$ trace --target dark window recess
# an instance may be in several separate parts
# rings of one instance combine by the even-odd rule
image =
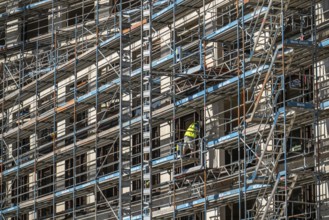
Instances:
[[[70,9],[68,13],[68,25],[70,26],[75,24],[77,19],[77,23],[81,23],[81,22],[94,19],[94,3],[91,4],[85,5],[84,4],[84,8],[80,7],[79,8],[74,10]]]
[[[16,204],[20,202],[25,201],[29,199],[29,193],[28,195],[29,188],[28,175],[24,176],[20,176],[18,180],[16,179],[13,181],[12,182],[12,203]],[[17,183],[17,181],[18,182],[18,186]]]
[[[51,93],[49,94],[38,101],[38,111],[40,115],[41,115],[46,112],[53,109],[54,107],[54,98],[53,100],[54,95],[55,94]]]
[[[49,167],[38,171],[38,192],[39,196],[42,195],[49,194],[53,192],[53,167]]]
[[[76,114],[76,122],[77,124],[82,121],[85,121],[87,118],[87,111],[83,111]],[[74,119],[73,114],[72,116],[69,120],[70,123],[74,123]],[[78,125],[76,126],[78,127]],[[78,128],[76,129],[78,130]]]
[[[71,218],[72,216],[72,212],[74,207],[73,200],[68,200],[70,201],[65,201],[65,212],[69,214],[67,214],[65,215],[65,219]],[[80,197],[79,197],[75,199],[75,208],[78,208],[84,205],[86,205],[86,197],[84,196]]]
[[[141,163],[141,135],[140,133],[138,134],[133,135],[133,139],[132,156],[132,164],[133,166],[137,165]],[[132,185],[132,190],[137,190],[141,188],[141,181],[139,180],[133,180]]]
[[[134,180],[132,183],[132,190],[136,190],[141,189],[141,180]]]
[[[0,198],[1,202],[2,200],[3,202],[6,197],[6,183],[4,182],[3,181],[0,185],[0,196],[1,194]]]
[[[1,51],[1,47],[5,45],[5,31],[4,30],[0,30],[0,49]],[[1,69],[0,71],[2,71]]]
[[[226,210],[223,214],[225,215],[220,215],[220,218],[224,217],[224,219],[239,219],[239,211],[235,211],[239,209],[239,204],[235,203],[236,204],[232,204],[232,206],[230,206],[222,207]],[[255,202],[255,200],[248,200],[246,203],[247,210],[248,210],[252,209]],[[242,208],[241,211],[241,216],[245,216],[245,210]],[[241,201],[241,207],[243,207],[245,206],[243,201],[242,203]],[[247,211],[246,215],[247,214],[249,214],[249,211]]]
[[[30,139],[28,138],[23,138],[25,139],[21,139],[17,145],[17,143],[13,144],[13,153],[12,153],[14,157],[21,156],[21,155],[26,153],[29,152],[30,148]],[[26,157],[25,159],[23,155],[23,160],[26,159]]]
[[[316,190],[314,185],[305,185],[300,188],[296,188],[293,190],[289,200],[292,201],[301,201],[298,203],[289,203],[288,206],[288,216],[300,216],[300,218],[291,218],[294,219],[303,219],[305,215],[305,210],[309,210],[310,206],[309,203],[312,203],[316,201],[315,195],[317,194],[313,192]],[[316,219],[316,213],[312,212],[314,213],[308,213],[307,218],[305,218],[306,219]]]
[[[289,136],[287,140],[287,145],[288,157],[296,155],[296,153],[301,153],[305,151],[307,153],[308,153],[313,150],[312,141],[312,137],[311,139],[312,134],[312,130],[311,126],[307,126],[305,127],[304,127],[294,130],[291,131]]]
[[[49,127],[40,131],[39,130],[38,141],[38,145],[41,146],[47,144],[49,144],[45,147],[43,147],[39,149],[39,154],[43,155],[53,151],[53,145],[52,143],[55,137],[56,137],[56,133],[54,131],[53,127],[49,126]]]
[[[140,156],[141,150],[141,144],[140,146],[141,140],[141,135],[140,133],[138,134],[133,135],[133,140],[132,155],[133,159],[132,157],[132,164],[133,166],[136,165],[140,164],[141,160],[141,154]]]
[[[14,220],[29,220],[29,214],[20,214],[19,217],[12,217],[9,219]]]
[[[77,129],[75,130],[79,130],[87,126],[87,111],[82,111],[84,112],[79,112],[76,117],[76,125]]]
[[[97,192],[97,202],[105,202],[105,200],[103,196],[104,195],[107,199],[108,199],[112,197],[117,196],[118,190],[118,188],[116,187],[111,187],[113,188],[106,189],[102,191],[103,195],[100,192]]]
[[[76,114],[76,120],[74,120],[74,115],[70,115],[72,116],[67,121],[66,130],[66,134],[72,134],[74,131],[74,125],[76,130],[75,138],[76,136],[76,141],[78,141],[87,137],[88,135],[89,130],[85,129],[84,128],[88,126],[88,113],[87,111],[83,111]],[[64,141],[66,141],[66,145],[71,144],[74,142],[74,136],[70,136]],[[75,121],[75,125],[74,123]]]
[[[141,144],[140,146],[141,140],[141,134],[137,134],[133,136],[133,147],[132,152],[133,150],[132,166],[137,165],[141,163]],[[152,159],[154,159],[160,157],[160,149],[158,149],[160,145],[159,127],[156,127],[152,129],[152,140],[153,138],[152,145],[152,149],[153,147],[152,154]],[[135,180],[132,182],[132,186],[133,190],[137,190],[141,188],[141,184],[140,180]],[[161,175],[157,174],[152,176],[152,184],[156,185],[160,183],[160,176]]]
[[[38,219],[46,219],[50,218],[53,213],[53,206],[49,206],[49,207],[42,208],[38,210]]]
[[[118,162],[119,158],[118,151],[118,145],[116,144],[112,145],[108,145],[97,149],[97,168],[101,170],[99,170],[99,175],[104,175],[118,170]]]
[[[159,150],[160,144],[160,128],[158,127],[156,127],[152,129],[152,139],[153,137],[152,146],[153,150],[152,151],[152,159],[160,157],[160,148]]]
[[[324,17],[325,19],[329,19],[329,1],[327,0],[322,0],[322,2]]]
[[[47,33],[49,28],[48,25],[49,21],[48,16],[47,14],[40,14],[38,19],[34,20],[30,20],[26,22],[27,23],[21,25],[21,39],[25,41],[27,41],[31,39]]]
[[[70,159],[65,161],[65,171],[66,169],[65,176],[65,187],[69,187],[73,185],[74,183],[74,177],[75,179],[77,184],[85,182],[87,179],[87,175],[86,173],[87,169],[86,158],[86,154],[83,154],[76,157],[76,167],[74,164],[73,158]],[[76,172],[74,176],[74,167],[75,167],[75,173]]]

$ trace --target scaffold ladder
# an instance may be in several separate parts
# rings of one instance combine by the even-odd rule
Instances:
[[[142,152],[141,156],[142,166],[141,173],[142,193],[141,191],[142,199],[141,205],[142,219],[148,220],[152,218],[152,80],[153,82],[152,73],[152,0],[148,0],[146,1],[142,1],[142,6],[141,15],[142,21],[146,20],[141,29],[141,44],[142,42],[141,51],[141,67],[142,71],[141,78],[141,114],[142,118],[141,123],[141,146]]]
[[[119,8],[120,42],[120,48],[119,52],[120,58],[120,73],[119,77],[120,81],[119,110],[119,139],[119,169],[120,173],[119,182],[119,203],[118,218],[122,219],[126,216],[131,216],[131,150],[130,139],[131,131],[130,127],[131,109],[131,89],[130,85],[131,75],[131,66],[132,64],[130,46],[130,39],[128,34],[123,35],[123,31],[126,26],[128,21],[124,17],[122,5],[124,0],[120,0]]]

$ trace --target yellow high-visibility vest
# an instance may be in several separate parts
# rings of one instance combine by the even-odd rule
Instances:
[[[192,138],[196,138],[198,133],[197,123],[193,123],[188,127],[187,131],[186,131],[184,136],[190,137]]]

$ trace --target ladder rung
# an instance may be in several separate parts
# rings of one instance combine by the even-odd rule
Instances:
[[[143,138],[145,139],[149,139],[150,137],[150,132],[143,132]]]
[[[144,154],[145,153],[150,153],[151,152],[150,147],[143,147]]]
[[[143,178],[145,180],[150,180],[151,178],[151,177],[150,173],[144,173]]]
[[[143,111],[146,112],[150,112],[150,105],[144,105],[143,107]]]
[[[146,90],[144,91],[143,92],[143,96],[146,98],[150,97],[151,93],[150,90]]]
[[[150,30],[150,23],[147,23],[143,25],[143,30]]]
[[[143,66],[143,70],[148,71],[150,70],[150,64],[144,64]]]
[[[144,50],[143,53],[144,56],[150,56],[150,51],[148,50]]]
[[[143,16],[150,16],[150,10],[148,9],[144,9],[143,14]]]
[[[143,191],[144,195],[150,195],[151,192],[149,188],[144,188]]]

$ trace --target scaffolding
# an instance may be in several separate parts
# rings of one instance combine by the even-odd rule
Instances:
[[[31,219],[211,219],[328,219],[328,173],[329,137],[327,129],[329,114],[329,85],[327,77],[329,50],[327,2],[318,0],[302,1],[294,0],[86,0],[7,0],[0,4],[0,103],[1,107],[0,192],[0,219],[20,220]],[[197,123],[200,127],[195,138],[187,139],[185,134],[192,123]]]

